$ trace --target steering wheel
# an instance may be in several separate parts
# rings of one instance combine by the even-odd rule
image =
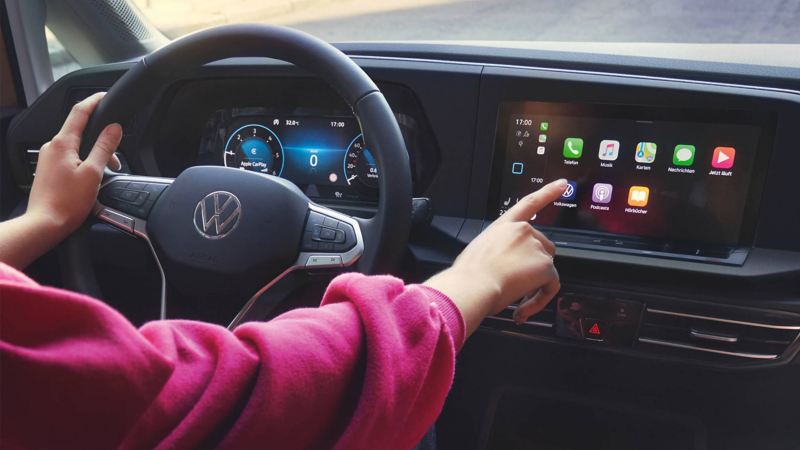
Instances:
[[[231,302],[239,312],[229,326],[254,318],[252,308],[278,284],[301,272],[358,270],[367,273],[388,271],[404,252],[411,221],[411,176],[407,151],[395,117],[381,92],[365,72],[338,49],[308,34],[288,28],[256,24],[238,24],[209,29],[183,37],[143,58],[113,85],[92,116],[82,141],[81,154],[84,158],[102,129],[111,122],[123,123],[142,108],[172,79],[207,63],[231,57],[267,57],[291,62],[327,82],[351,107],[362,128],[367,147],[374,156],[380,173],[377,213],[370,219],[352,217],[314,203],[291,182],[274,176],[217,166],[199,166],[188,168],[175,179],[109,174],[102,184],[93,213],[99,219],[148,241],[162,275],[162,319],[172,292],[180,298],[217,297],[218,301]],[[67,273],[73,286],[89,286],[95,274],[82,268]],[[86,255],[76,255],[85,245],[67,245],[69,257],[86,260]],[[283,287],[269,302],[279,302],[294,289]]]

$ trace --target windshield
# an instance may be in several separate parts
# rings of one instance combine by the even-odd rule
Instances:
[[[131,53],[127,36],[111,36],[88,32],[75,33],[76,21],[64,28],[65,20],[54,20],[54,26],[62,25],[60,29],[47,30],[46,36],[54,79],[81,67],[132,59],[155,49],[167,41],[204,28],[232,23],[255,22],[291,26],[335,43],[358,41],[367,42],[392,41],[443,42],[453,45],[468,43],[507,48],[513,47],[546,51],[576,52],[788,67],[800,68],[800,0],[396,0],[105,0],[108,6],[122,16],[136,15],[146,21],[132,32],[152,29],[159,36],[142,44],[142,51]],[[85,8],[98,8],[93,15],[83,11],[81,21],[107,21],[107,10],[86,3]],[[70,15],[71,9],[48,9],[48,20]],[[92,29],[101,31],[109,28],[96,23]]]
[[[469,0],[227,0],[134,0],[143,13],[168,37],[175,38],[192,31],[214,25],[242,22],[261,22],[293,26],[332,42],[401,40],[540,41],[699,43],[800,43],[800,0]]]

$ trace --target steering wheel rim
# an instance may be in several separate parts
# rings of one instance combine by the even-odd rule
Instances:
[[[234,57],[264,57],[286,61],[304,69],[328,83],[352,109],[362,129],[367,146],[375,158],[380,173],[378,206],[374,218],[357,220],[362,232],[364,249],[355,264],[356,270],[367,273],[389,272],[402,255],[410,227],[411,205],[411,179],[408,155],[398,124],[388,104],[376,85],[362,69],[335,47],[306,33],[284,27],[256,24],[238,24],[207,29],[181,38],[143,58],[113,85],[92,116],[82,140],[81,155],[85,157],[102,129],[110,123],[125,123],[133,111],[138,111],[168,83],[190,70],[211,62]],[[86,277],[93,277],[93,271],[78,270],[67,276],[75,287],[97,285]],[[69,260],[87,262],[87,256],[76,254],[86,247],[72,244],[65,247]],[[102,209],[96,207],[98,215]]]

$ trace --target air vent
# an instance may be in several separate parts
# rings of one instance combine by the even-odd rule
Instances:
[[[35,149],[26,149],[24,157],[25,157],[25,161],[27,165],[28,171],[31,177],[35,176],[36,167],[38,162],[39,152],[41,150]]]
[[[785,355],[790,345],[797,339],[800,327],[797,323],[779,323],[772,319],[768,321],[748,321],[722,317],[717,314],[709,315],[655,308],[647,308],[640,328],[637,347],[668,354],[720,362],[743,361],[774,361]]]
[[[555,316],[554,302],[551,302],[547,307],[535,315],[529,318],[524,324],[518,325],[513,321],[513,314],[518,305],[511,305],[497,315],[486,318],[482,325],[503,331],[530,335],[547,336],[554,336]]]

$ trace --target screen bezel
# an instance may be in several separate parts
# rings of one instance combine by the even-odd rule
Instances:
[[[543,230],[556,234],[560,240],[568,240],[569,245],[576,247],[597,248],[628,253],[641,253],[653,256],[714,262],[742,264],[746,256],[746,250],[752,247],[755,240],[759,209],[773,147],[776,119],[773,113],[738,110],[714,109],[597,102],[588,103],[522,100],[506,100],[499,103],[496,112],[489,187],[484,218],[487,222],[496,220],[507,147],[507,132],[511,115],[526,111],[525,104],[534,104],[556,111],[558,115],[588,117],[629,119],[633,116],[642,120],[659,120],[756,126],[761,128],[749,186],[745,200],[738,242],[732,247],[712,243],[650,238],[631,235],[622,235],[593,230],[583,230],[550,226],[536,226]],[[602,239],[619,238],[630,242],[651,243],[651,247],[640,251],[604,244]],[[670,251],[669,248],[682,248],[695,247],[712,257],[706,257]],[[580,237],[597,237],[590,241]]]

